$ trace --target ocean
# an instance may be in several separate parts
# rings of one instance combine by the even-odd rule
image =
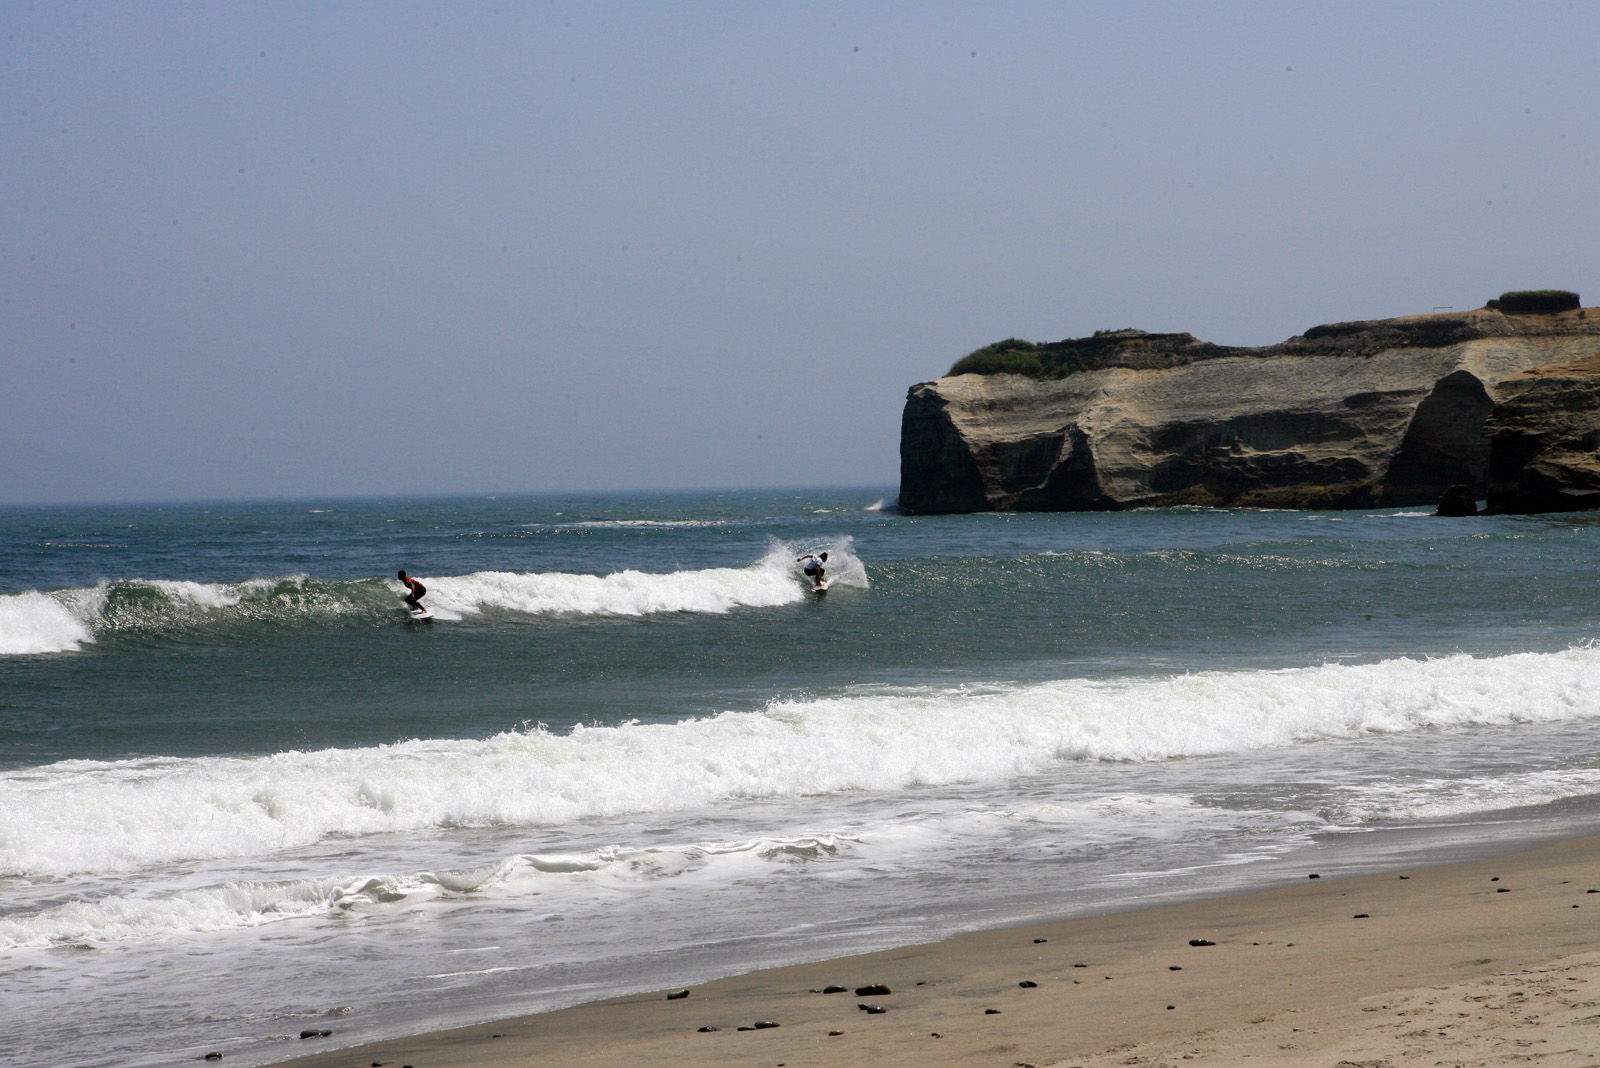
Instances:
[[[316,1048],[483,1020],[990,927],[1440,860],[1596,829],[1600,806],[1600,515],[1440,519],[1419,508],[1340,512],[1162,510],[1095,514],[902,516],[888,488],[683,494],[297,501],[0,510],[0,1065],[177,1065],[219,1050],[229,1065],[259,1065],[308,1052],[301,1030],[331,1029]],[[397,568],[423,580],[434,621],[413,623],[401,608]],[[794,557],[828,550],[830,590],[809,593]]]

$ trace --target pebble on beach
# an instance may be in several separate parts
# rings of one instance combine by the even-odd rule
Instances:
[[[716,1032],[720,1029],[713,1025],[707,1025],[696,1029],[700,1033]]]
[[[847,992],[848,988],[842,985],[832,984],[822,988],[821,993],[825,994],[829,994]]]
[[[996,1014],[1000,1014],[1001,1010],[990,1008],[985,1010],[985,1014],[990,1015]]]
[[[325,1029],[310,1029],[301,1031],[299,1036],[302,1040],[319,1037],[327,1037],[332,1035],[333,1031]]]
[[[1202,938],[1195,938],[1189,940],[1188,944],[1192,947],[1200,947],[1215,946],[1216,942]]]
[[[1019,987],[1027,989],[1028,988],[1037,988],[1038,984],[1034,981],[1028,980],[1019,981]]]
[[[869,1014],[882,1014],[888,1010],[883,1006],[877,1005],[865,1002],[860,1002],[857,1008]]]
[[[854,989],[854,992],[857,997],[887,995],[892,993],[891,989],[886,985],[880,984],[871,984]]]
[[[671,992],[666,995],[666,1000],[675,1000],[687,998],[691,992],[687,989],[683,989],[675,992]]]

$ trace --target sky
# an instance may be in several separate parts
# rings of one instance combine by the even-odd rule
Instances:
[[[1128,326],[1241,345],[1273,344],[1319,323],[1471,308],[1509,289],[1564,288],[1600,304],[1600,3],[438,3],[0,2],[0,504],[895,484],[904,393],[975,348],[1010,335],[1045,342]]]

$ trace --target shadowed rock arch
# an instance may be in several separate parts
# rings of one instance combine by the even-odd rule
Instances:
[[[1484,425],[1495,405],[1481,381],[1467,370],[1458,370],[1440,379],[1418,406],[1385,476],[1381,502],[1386,505],[1434,504],[1451,485],[1467,485],[1480,500],[1488,493],[1489,441]]]

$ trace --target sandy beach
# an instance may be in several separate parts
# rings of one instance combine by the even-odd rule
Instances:
[[[1600,837],[1584,837],[1490,859],[1346,879],[1308,878],[1299,885],[1118,914],[973,933],[941,942],[735,976],[689,989],[633,995],[543,1014],[335,1051],[311,1052],[287,1063],[295,1068],[497,1068],[514,1066],[927,1065],[931,1066],[1166,1065],[1400,1066],[1529,1063],[1557,1066],[1600,1065]],[[872,984],[890,993],[855,993]]]

